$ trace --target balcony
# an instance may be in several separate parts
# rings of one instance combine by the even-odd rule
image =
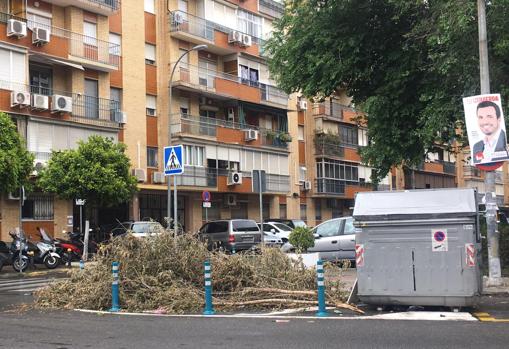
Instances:
[[[16,45],[21,45],[30,49],[32,54],[40,54],[50,59],[58,58],[90,68],[103,71],[119,70],[120,60],[120,46],[116,44],[90,37],[61,28],[49,26],[17,17],[4,13],[0,13],[0,33],[6,33],[6,25],[9,19],[14,19],[28,23],[27,36],[18,39],[13,37],[1,37],[3,41]],[[30,28],[36,27],[46,29],[50,31],[50,39],[48,43],[41,45],[34,45],[32,42],[32,36]]]
[[[187,64],[180,63],[173,77],[173,86],[185,90],[211,93],[227,98],[231,98],[258,104],[264,104],[286,109],[288,104],[288,95],[276,87],[256,81],[253,81],[239,77],[239,76],[218,71],[211,70]]]
[[[345,191],[346,183],[344,180],[325,178],[316,178],[315,181],[316,194],[338,195],[342,196],[345,195]]]
[[[119,102],[113,100],[84,95],[79,93],[75,93],[53,90],[22,84],[0,80],[0,110],[15,113],[25,114],[43,117],[54,117],[58,114],[58,119],[84,124],[97,126],[118,128],[120,124],[116,120],[120,111],[120,106]],[[32,108],[29,101],[27,106],[18,106],[10,107],[11,91],[34,93],[48,97],[48,108]],[[72,112],[68,113],[60,112],[51,112],[53,101],[52,95],[58,95],[72,98]]]
[[[260,48],[263,44],[263,39],[250,35],[251,39],[251,45],[247,46],[234,45],[229,43],[228,36],[234,29],[222,25],[193,15],[182,11],[175,11],[170,12],[169,21],[170,32],[172,37],[197,44],[208,44],[208,51],[215,53],[219,55],[224,55],[239,52],[246,52],[256,56],[260,56]],[[245,32],[240,34],[247,35]]]
[[[120,10],[120,0],[45,0],[45,2],[51,3],[63,7],[72,6],[86,10],[90,12],[106,16],[109,16]]]
[[[284,5],[281,1],[269,0],[259,0],[259,11],[262,13],[266,14],[275,18],[279,18],[284,12]]]
[[[174,114],[170,117],[174,120],[180,119],[180,121],[172,123],[171,130],[173,136],[186,136],[209,137],[214,138],[214,140],[232,143],[232,142],[249,146],[262,146],[284,149],[288,149],[288,142],[284,141],[287,133],[282,131],[281,132],[270,130],[254,125],[243,124],[220,119],[206,117],[187,115]],[[258,140],[245,141],[245,130],[253,129],[258,131]]]

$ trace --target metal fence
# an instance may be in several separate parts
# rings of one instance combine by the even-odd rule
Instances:
[[[345,147],[340,145],[336,143],[330,143],[318,140],[316,140],[314,144],[315,144],[315,149],[316,155],[321,156],[327,156],[344,157],[345,155]]]
[[[342,180],[333,179],[325,178],[316,178],[315,181],[316,192],[323,194],[344,195],[345,191],[346,182]]]
[[[120,9],[120,0],[85,0],[87,1],[95,3],[109,7],[114,11],[116,11]]]

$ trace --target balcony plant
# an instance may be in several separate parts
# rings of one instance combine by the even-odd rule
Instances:
[[[326,155],[339,156],[343,156],[343,149],[341,146],[341,137],[337,134],[330,133],[324,132],[320,130],[315,131],[314,143],[317,153]]]
[[[284,143],[288,143],[292,141],[292,138],[290,134],[285,132],[280,132],[277,137],[279,141]]]
[[[274,131],[270,129],[267,129],[265,132],[266,137],[268,140],[272,140],[276,139],[278,135],[277,132]]]

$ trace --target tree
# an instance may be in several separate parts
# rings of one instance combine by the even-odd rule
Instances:
[[[135,177],[129,174],[130,163],[129,159],[125,154],[125,145],[121,143],[114,143],[111,139],[98,136],[91,136],[87,142],[79,142],[78,148],[64,151],[53,151],[47,167],[41,173],[38,184],[44,191],[54,193],[64,199],[86,199],[89,204],[100,206],[111,206],[129,201],[132,196],[137,190]]]
[[[288,0],[284,15],[275,22],[273,35],[266,45],[270,71],[280,87],[289,93],[300,91],[306,96],[321,99],[343,90],[365,114],[363,118],[368,127],[369,144],[361,153],[363,160],[374,168],[373,178],[375,182],[383,178],[393,165],[405,164],[411,166],[421,163],[425,153],[436,151],[437,144],[446,145],[455,140],[467,143],[455,129],[464,128],[462,98],[480,92],[476,0]],[[509,25],[504,15],[509,12],[509,0],[499,0],[488,3],[487,10],[492,91],[499,91],[507,96],[509,68]]]
[[[28,152],[20,135],[17,131],[16,126],[10,117],[6,114],[0,112],[0,193],[18,192],[21,186],[29,184],[29,176],[33,168],[33,163],[34,159],[32,154]]]
[[[306,253],[308,249],[314,246],[314,237],[312,232],[310,228],[306,227],[297,227],[293,229],[289,236],[289,244],[293,245],[297,253]]]

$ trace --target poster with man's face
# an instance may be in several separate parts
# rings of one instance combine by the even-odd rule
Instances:
[[[479,165],[509,160],[509,154],[507,148],[507,144],[506,131],[504,117],[501,105],[501,99],[500,94],[489,94],[463,98],[463,100],[467,130],[471,153],[471,165]]]

